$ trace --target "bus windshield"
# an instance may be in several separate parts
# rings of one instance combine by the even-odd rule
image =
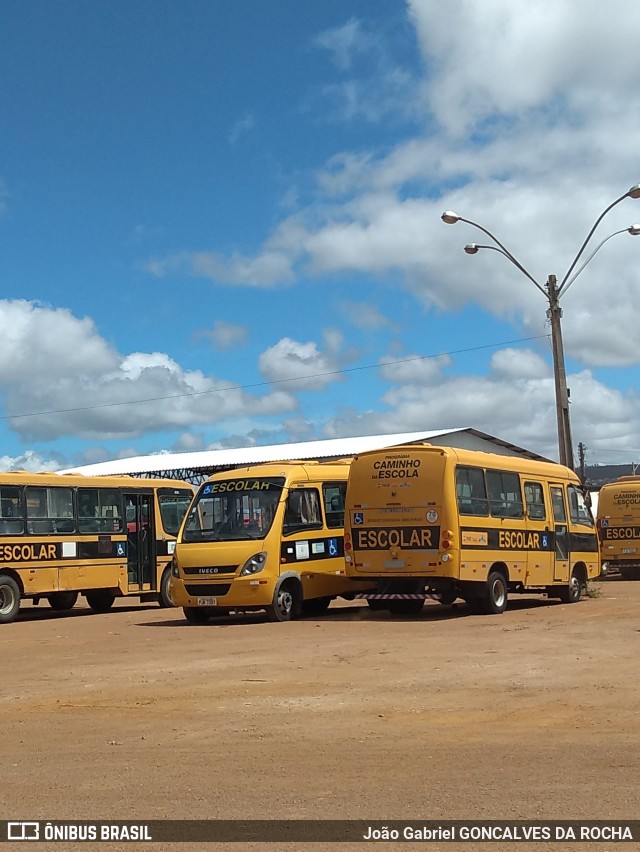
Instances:
[[[182,538],[184,542],[213,541],[232,541],[264,538],[270,530],[285,482],[284,477],[248,478],[247,477],[204,483],[189,510]]]

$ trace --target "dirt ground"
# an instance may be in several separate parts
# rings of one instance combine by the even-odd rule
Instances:
[[[597,595],[568,606],[539,597],[514,598],[503,616],[470,615],[462,601],[449,609],[431,601],[420,616],[405,618],[370,612],[367,606],[337,602],[321,617],[285,624],[268,624],[261,615],[216,619],[206,626],[188,626],[180,611],[120,601],[111,613],[94,615],[80,601],[70,615],[26,604],[17,622],[0,627],[2,657],[0,807],[3,819],[79,820],[222,819],[348,819],[420,821],[430,819],[631,819],[639,817],[640,735],[638,648],[640,641],[640,584],[610,577],[595,585]],[[494,848],[494,844],[404,844],[403,848],[455,849]],[[614,844],[590,843],[588,849],[610,849]],[[343,844],[353,850],[366,844]]]

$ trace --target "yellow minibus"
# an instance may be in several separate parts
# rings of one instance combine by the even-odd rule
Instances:
[[[603,572],[608,574],[617,571],[626,579],[640,579],[640,476],[622,476],[614,482],[603,485],[599,491],[597,514],[597,524],[601,545],[601,554],[603,562]]]
[[[345,517],[345,552],[347,577],[376,581],[376,591],[359,594],[374,608],[399,613],[418,613],[429,596],[448,604],[461,597],[473,610],[500,614],[507,606],[508,593],[540,592],[567,602],[578,601],[589,580],[600,574],[596,529],[578,478],[570,469],[554,463],[446,447],[413,445],[368,452],[355,457],[351,465]]]
[[[0,474],[0,623],[10,623],[18,616],[21,600],[30,599],[36,605],[44,598],[55,611],[70,610],[82,593],[93,611],[104,612],[111,608],[116,598],[134,596],[143,601],[157,601],[162,606],[172,606],[169,594],[170,564],[180,524],[194,493],[194,488],[186,482],[164,479],[138,479],[127,476],[87,476],[68,474],[15,472]]]
[[[264,610],[271,621],[287,621],[305,614],[320,614],[337,596],[348,597],[364,585],[345,578],[343,519],[345,495],[349,470],[349,461],[323,463],[307,461],[262,464],[215,474],[201,485],[182,525],[173,559],[170,594],[175,606],[182,606],[186,620],[193,624],[205,624],[211,616],[234,612]]]

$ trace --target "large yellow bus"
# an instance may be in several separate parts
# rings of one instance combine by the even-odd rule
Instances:
[[[448,604],[461,597],[473,610],[496,614],[505,610],[509,593],[535,591],[569,602],[578,601],[589,580],[600,574],[598,545],[595,526],[576,473],[558,464],[481,452],[426,445],[413,445],[363,453],[353,459],[348,489],[345,522],[346,576],[376,581],[376,592],[360,594],[374,608],[399,613],[418,613],[429,596]]]
[[[617,571],[626,579],[640,579],[640,476],[621,476],[615,482],[606,484],[601,487],[598,498],[597,523],[601,546],[601,554],[603,562],[603,571],[608,574]]]
[[[211,616],[234,612],[265,610],[269,621],[287,621],[305,614],[318,614],[325,610],[336,596],[349,597],[362,586],[345,578],[343,518],[349,461],[324,463],[312,462],[288,462],[263,464],[216,474],[201,486],[184,521],[173,558],[170,593],[175,606],[182,606],[186,620],[193,624],[205,624]]]
[[[93,477],[69,474],[16,472],[0,474],[0,623],[10,623],[18,616],[21,600],[30,599],[36,604],[45,598],[54,610],[71,610],[81,592],[94,612],[106,612],[118,596],[135,596],[144,601],[154,600],[165,606],[172,606],[169,594],[170,564],[180,524],[194,493],[194,488],[186,482],[164,479],[157,480],[107,476]]]

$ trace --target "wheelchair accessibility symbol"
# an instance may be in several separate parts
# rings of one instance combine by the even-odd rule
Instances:
[[[353,515],[353,521],[354,525],[362,525],[364,522],[364,516],[362,512],[354,512]]]
[[[125,555],[125,547],[124,543],[118,543],[117,546],[117,556],[122,557]]]
[[[337,539],[332,538],[328,540],[328,550],[329,556],[338,556],[338,546]]]

